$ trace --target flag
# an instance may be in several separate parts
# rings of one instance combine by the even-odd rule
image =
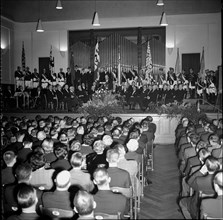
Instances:
[[[26,64],[25,53],[24,45],[24,41],[23,40],[22,49],[22,70],[25,71]]]
[[[53,71],[54,63],[54,57],[52,55],[52,47],[51,45],[50,54],[50,59],[49,64],[49,68],[51,72]]]
[[[120,46],[118,46],[118,85],[120,85],[121,81],[121,59]]]
[[[176,75],[180,74],[180,61],[179,48],[177,48],[177,55],[175,67],[175,71]]]
[[[97,41],[95,48],[95,52],[94,65],[94,67],[95,71],[98,67],[98,65],[100,61],[99,50],[99,45]]]
[[[150,47],[149,41],[147,41],[147,45],[146,60],[146,65],[145,70],[146,78],[149,78],[149,74],[151,74],[153,70],[152,59]]]
[[[200,67],[199,76],[202,80],[202,82],[205,78],[205,67],[204,52],[204,47],[203,47],[201,59],[200,63]]]

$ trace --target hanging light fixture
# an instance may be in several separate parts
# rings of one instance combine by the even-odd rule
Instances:
[[[95,11],[93,16],[92,25],[95,26],[100,26],[98,12],[96,10],[96,0],[95,1]]]
[[[166,15],[165,11],[164,13],[163,11],[162,14],[160,22],[160,26],[168,26]]]
[[[156,5],[159,6],[163,6],[164,4],[163,0],[158,0]]]
[[[63,7],[61,3],[61,0],[58,0],[57,2],[56,9],[61,10],[59,9],[63,9]]]
[[[36,31],[39,32],[44,32],[44,30],[42,26],[42,22],[41,19],[38,19],[37,26],[36,27]]]
[[[37,24],[36,29],[37,32],[44,32],[44,30],[42,26],[42,22],[40,18],[39,18]],[[39,2],[39,17],[40,17],[40,0]]]

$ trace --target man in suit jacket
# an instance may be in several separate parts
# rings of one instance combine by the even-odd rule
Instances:
[[[57,174],[55,181],[56,185],[56,190],[52,192],[44,192],[42,198],[43,207],[50,208],[57,208],[65,210],[72,210],[70,199],[70,194],[68,191],[68,190],[70,186],[70,172],[66,170],[63,170]]]
[[[94,180],[93,180],[95,184],[96,184],[98,188],[98,192],[94,195],[94,199],[97,204],[95,211],[96,212],[102,212],[108,214],[115,214],[115,215],[119,212],[121,212],[121,216],[122,218],[126,210],[127,198],[121,194],[116,193],[111,190],[110,185],[111,177],[109,177],[107,170],[104,168],[97,168],[93,174]]]
[[[215,174],[213,181],[215,191],[217,195],[217,197],[215,198],[207,198],[202,200],[200,208],[200,219],[203,219],[205,214],[209,217],[216,218],[223,218],[222,206],[222,202],[223,198],[222,199],[223,193],[223,172],[221,171]]]

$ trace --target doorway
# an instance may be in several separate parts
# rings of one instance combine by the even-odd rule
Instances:
[[[42,73],[44,68],[45,68],[47,73],[51,72],[50,71],[49,67],[50,59],[49,57],[39,57],[39,73]]]
[[[185,70],[186,74],[187,73],[189,72],[189,68],[193,68],[194,72],[198,74],[200,70],[200,53],[189,53],[187,54],[182,54],[182,70]]]

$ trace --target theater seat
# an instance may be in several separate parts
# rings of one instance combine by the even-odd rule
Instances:
[[[104,213],[95,213],[95,219],[99,219],[97,220],[102,219],[121,219],[121,213],[119,212],[118,211],[117,215],[112,215]]]
[[[39,206],[41,214],[44,216],[50,217],[53,220],[63,220],[61,219],[65,220],[72,219],[73,215],[74,217],[74,212],[71,210],[66,210],[55,208],[48,208],[44,207],[41,205]]]

